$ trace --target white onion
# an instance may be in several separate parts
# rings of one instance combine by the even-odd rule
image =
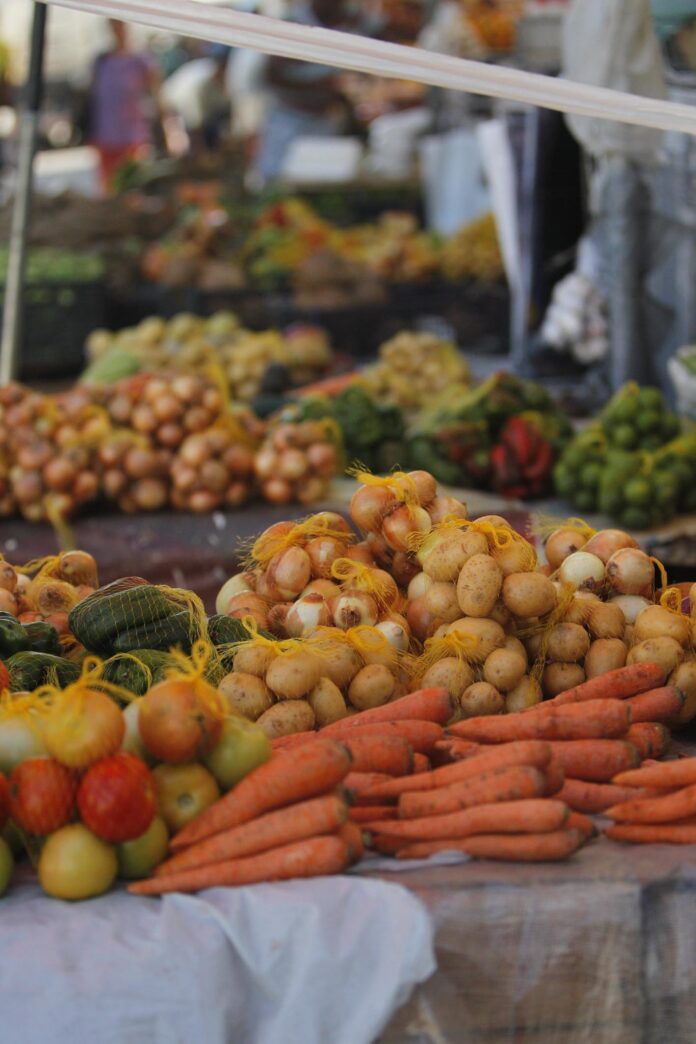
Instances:
[[[652,604],[649,600],[643,597],[635,595],[619,595],[611,599],[609,603],[617,605],[621,609],[628,624],[633,625],[639,613]]]
[[[241,573],[232,577],[225,582],[218,593],[216,600],[216,613],[225,615],[227,612],[227,606],[231,599],[242,592],[250,592],[254,590],[252,586],[253,578],[251,574],[247,573]]]
[[[595,554],[606,564],[611,556],[617,551],[624,548],[634,548],[638,546],[634,538],[627,533],[617,529],[606,529],[598,531],[587,543],[584,549]]]
[[[391,646],[399,653],[404,653],[408,650],[409,642],[409,638],[408,634],[403,626],[395,621],[389,620],[385,620],[378,623],[376,627],[385,637]]]
[[[654,566],[649,556],[638,548],[622,548],[614,553],[607,562],[606,572],[611,588],[619,594],[628,595],[641,595],[652,588],[654,581]]]
[[[408,600],[413,601],[424,596],[429,588],[435,581],[424,572],[419,572],[409,583],[407,592]]]
[[[301,598],[290,607],[285,620],[285,627],[290,637],[295,638],[301,638],[313,633],[321,626],[329,626],[332,622],[331,613],[323,597],[319,594],[313,593]]]
[[[562,582],[571,584],[577,588],[594,590],[601,586],[605,579],[605,565],[597,556],[584,551],[577,551],[567,557],[562,563],[559,570],[559,577]]]
[[[572,554],[584,547],[588,539],[575,529],[562,527],[552,533],[548,538],[544,546],[547,561],[554,571],[558,569],[564,560]]]
[[[355,592],[350,594],[344,594],[332,601],[329,607],[333,616],[334,625],[343,630],[362,625],[373,626],[378,622],[378,609],[375,600],[368,594],[361,592]]]

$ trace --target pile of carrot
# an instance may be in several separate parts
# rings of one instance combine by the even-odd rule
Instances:
[[[622,842],[689,844],[696,843],[696,757],[664,762],[648,760],[639,768],[621,773],[615,780],[616,787],[622,789],[625,796],[606,810],[605,815],[615,822],[605,831],[608,837]]]

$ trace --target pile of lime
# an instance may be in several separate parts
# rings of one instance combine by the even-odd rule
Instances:
[[[612,399],[600,415],[601,424],[609,447],[625,451],[655,451],[678,436],[681,430],[681,424],[678,416],[667,408],[662,392],[656,387],[641,387],[632,383],[622,388]]]

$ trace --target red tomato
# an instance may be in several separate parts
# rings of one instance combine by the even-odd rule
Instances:
[[[81,819],[92,832],[104,840],[114,843],[120,843],[140,837],[149,827],[155,814],[155,785],[149,770],[140,759],[125,751],[121,751],[98,762],[89,768],[80,784],[77,797],[78,807]]]
[[[8,781],[4,773],[0,772],[0,830],[4,828],[6,822],[9,815],[9,786]]]
[[[71,771],[52,758],[39,757],[26,759],[12,770],[9,782],[9,808],[10,816],[20,828],[32,834],[41,836],[54,832],[69,822],[74,811],[77,786],[77,780]]]

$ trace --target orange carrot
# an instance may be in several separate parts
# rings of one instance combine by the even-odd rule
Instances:
[[[613,738],[625,735],[631,723],[631,712],[624,702],[617,700],[595,700],[576,705],[561,706],[542,714],[534,715],[521,712],[506,715],[477,717],[458,722],[450,727],[450,732],[465,739],[486,743],[502,743],[514,740],[535,739],[562,740]]]
[[[247,858],[209,865],[160,878],[153,878],[130,885],[128,891],[138,895],[158,895],[174,892],[195,892],[214,887],[246,885],[256,883],[341,873],[349,863],[350,853],[345,841],[333,834],[304,840],[267,851]]]
[[[691,818],[672,823],[650,824],[619,824],[606,828],[605,835],[613,840],[636,843],[696,844],[696,818]]]
[[[334,794],[313,799],[268,813],[241,825],[214,835],[195,845],[190,846],[162,863],[155,871],[155,876],[165,876],[182,871],[257,854],[300,840],[334,832],[346,821],[348,814],[348,805]]]
[[[376,820],[396,819],[398,816],[398,811],[396,807],[387,805],[381,806],[353,806],[349,812],[349,817],[352,821],[362,824]]]
[[[397,853],[399,859],[426,858],[440,851],[461,851],[477,859],[485,859],[501,861],[526,862],[558,861],[570,857],[582,844],[584,839],[581,833],[574,829],[563,829],[546,833],[512,835],[508,834],[494,835],[495,834],[473,836],[466,839],[454,839],[417,843],[400,848]]]
[[[644,763],[641,767],[620,773],[615,777],[614,782],[623,787],[654,787],[667,789],[688,786],[696,783],[696,758],[687,757],[682,759],[650,764]]]
[[[626,699],[664,684],[665,674],[660,665],[649,663],[637,663],[611,671],[586,681],[577,686],[562,693],[550,700],[529,709],[523,713],[538,713],[552,707],[601,699]]]
[[[415,720],[432,721],[442,725],[449,721],[455,710],[452,700],[447,690],[441,687],[431,687],[408,694],[379,707],[363,711],[353,716],[328,725],[321,732],[322,736],[342,735],[346,726],[353,728],[360,728],[368,723],[407,720]]]
[[[390,774],[375,772],[360,772],[350,771],[343,780],[343,786],[357,799],[361,798],[364,793],[379,784],[390,781],[394,778]]]
[[[348,820],[341,825],[336,832],[336,836],[343,840],[346,844],[350,853],[350,863],[354,864],[360,861],[364,854],[363,829],[354,822]]]
[[[587,815],[576,811],[571,811],[568,816],[565,826],[570,829],[576,829],[587,840],[595,837],[598,833],[597,827]]]
[[[332,741],[316,741],[285,753],[273,755],[269,761],[250,772],[230,791],[194,819],[171,840],[171,848],[175,851],[203,840],[207,837],[242,824],[265,813],[324,793],[336,787],[346,776],[351,766],[351,755],[345,746]]]
[[[431,763],[429,758],[424,754],[418,753],[414,753],[413,758],[413,773],[416,774],[424,772],[429,772],[431,769]]]
[[[594,814],[600,813],[612,806],[636,796],[628,787],[584,781],[566,777],[563,787],[556,796],[558,800],[564,801],[570,808],[578,812]]]
[[[692,785],[677,791],[654,798],[639,798],[627,801],[611,807],[604,813],[610,818],[618,822],[643,823],[666,823],[696,815],[696,785]]]
[[[657,722],[651,721],[640,721],[631,725],[626,736],[627,741],[633,744],[638,750],[641,758],[658,757],[664,754],[668,748],[671,741],[671,735],[667,727]]]
[[[302,386],[294,392],[295,396],[300,398],[319,395],[323,397],[334,397],[344,390],[350,387],[360,379],[360,375],[354,371],[336,375],[308,384]]]
[[[626,703],[632,708],[632,723],[657,722],[668,720],[676,715],[681,709],[686,699],[674,686],[665,686],[627,699]]]
[[[552,758],[544,770],[546,781],[546,785],[544,793],[545,797],[555,796],[560,791],[563,786],[565,778],[565,773],[562,765],[558,759]]]
[[[623,740],[600,739],[588,740],[558,741],[550,743],[554,758],[560,762],[566,775],[571,778],[597,782],[608,782],[619,772],[635,767],[639,764],[640,756],[636,748],[631,744]]]
[[[285,736],[279,737],[271,741],[271,746],[274,751],[279,750],[291,749],[316,738],[317,732],[313,731],[304,731]]]
[[[442,815],[479,805],[541,797],[545,786],[545,778],[542,772],[527,765],[517,765],[506,768],[500,768],[473,779],[468,779],[450,786],[421,792],[405,793],[399,798],[399,816],[406,819]]]
[[[373,849],[383,855],[394,856],[403,845],[403,839],[396,839],[392,838],[387,835],[373,835],[368,835],[368,847]]]
[[[449,755],[452,760],[460,760],[470,756],[476,753],[480,750],[481,745],[467,740],[463,740],[456,737],[448,735],[435,745],[435,750],[444,752]]]
[[[461,838],[476,834],[491,833],[538,833],[560,829],[570,812],[562,802],[544,799],[531,799],[476,806],[453,813],[400,821],[381,821],[377,819],[367,828],[375,833],[415,840],[433,840],[451,838]]]
[[[413,770],[414,762],[413,747],[404,737],[364,734],[357,730],[354,735],[341,741],[349,750],[353,760],[352,769],[356,772],[377,772],[395,776],[409,775]]]
[[[323,737],[327,735],[327,729],[331,729],[331,738],[343,740],[352,737],[358,730],[361,734],[372,734],[384,736],[396,735],[408,739],[416,753],[429,754],[444,735],[443,727],[435,722],[404,719],[396,721],[364,723],[359,722],[362,715],[358,714],[328,726],[318,734]]]
[[[430,790],[477,776],[491,769],[525,764],[544,769],[551,759],[551,747],[542,741],[521,741],[490,748],[482,748],[480,753],[459,762],[438,768],[429,773],[420,773],[416,775],[379,784],[365,792],[365,796],[372,799],[390,799],[408,791]]]

